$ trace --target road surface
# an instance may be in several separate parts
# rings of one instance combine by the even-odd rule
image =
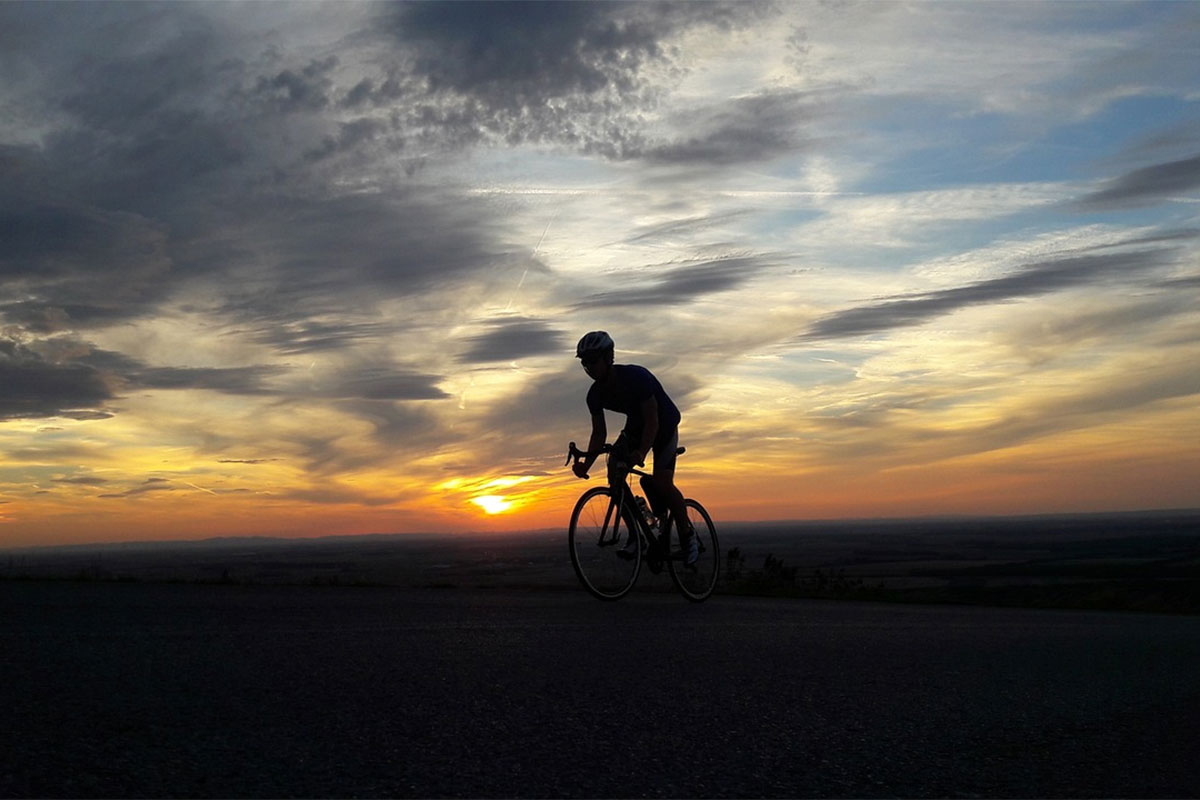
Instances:
[[[0,582],[0,794],[7,796],[895,797],[1194,797],[1200,795],[1200,617],[819,602],[720,597],[697,607],[672,596],[636,592],[617,604],[600,603],[580,591],[542,592],[361,588]]]

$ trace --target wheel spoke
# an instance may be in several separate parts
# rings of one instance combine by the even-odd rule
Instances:
[[[670,560],[669,565],[672,578],[679,589],[688,599],[697,602],[706,599],[714,590],[719,574],[719,547],[716,532],[710,517],[700,504],[693,500],[686,500],[688,518],[698,539],[699,559],[692,565],[686,565],[682,556]]]
[[[617,599],[629,591],[635,583],[640,567],[640,551],[638,547],[625,547],[631,536],[636,538],[637,534],[626,514],[620,513],[608,488],[596,488],[584,493],[574,510],[568,535],[572,564],[580,581],[589,592],[602,599]]]

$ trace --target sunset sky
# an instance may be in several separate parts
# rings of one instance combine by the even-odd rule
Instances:
[[[572,356],[580,334],[604,328],[617,340],[617,361],[650,367],[683,411],[679,484],[722,520],[1064,512],[1200,507],[1200,3],[877,3],[677,4],[29,3],[0,3],[0,546],[253,534],[291,536],[418,531],[486,531],[563,526],[583,483],[562,466],[568,441],[587,442],[586,376]]]

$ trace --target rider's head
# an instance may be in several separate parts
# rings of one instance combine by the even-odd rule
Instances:
[[[606,331],[593,331],[584,335],[577,344],[576,357],[580,359],[585,370],[594,379],[600,379],[606,374],[614,359],[614,342]]]

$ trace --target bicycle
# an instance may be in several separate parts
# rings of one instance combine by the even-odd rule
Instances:
[[[628,482],[632,473],[649,479],[648,473],[613,457],[613,445],[605,444],[602,452],[608,454],[608,486],[591,488],[583,493],[572,511],[568,535],[571,560],[578,579],[591,594],[602,600],[617,600],[629,592],[636,582],[644,559],[654,574],[660,573],[665,564],[676,587],[689,601],[701,602],[711,595],[717,583],[720,564],[718,539],[711,517],[699,502],[693,499],[685,499],[689,519],[698,539],[699,558],[693,565],[686,565],[683,550],[670,551],[671,515],[669,509],[659,521],[643,497],[635,495]],[[576,463],[587,455],[570,442],[566,464]],[[687,448],[679,447],[675,453],[683,454]]]

